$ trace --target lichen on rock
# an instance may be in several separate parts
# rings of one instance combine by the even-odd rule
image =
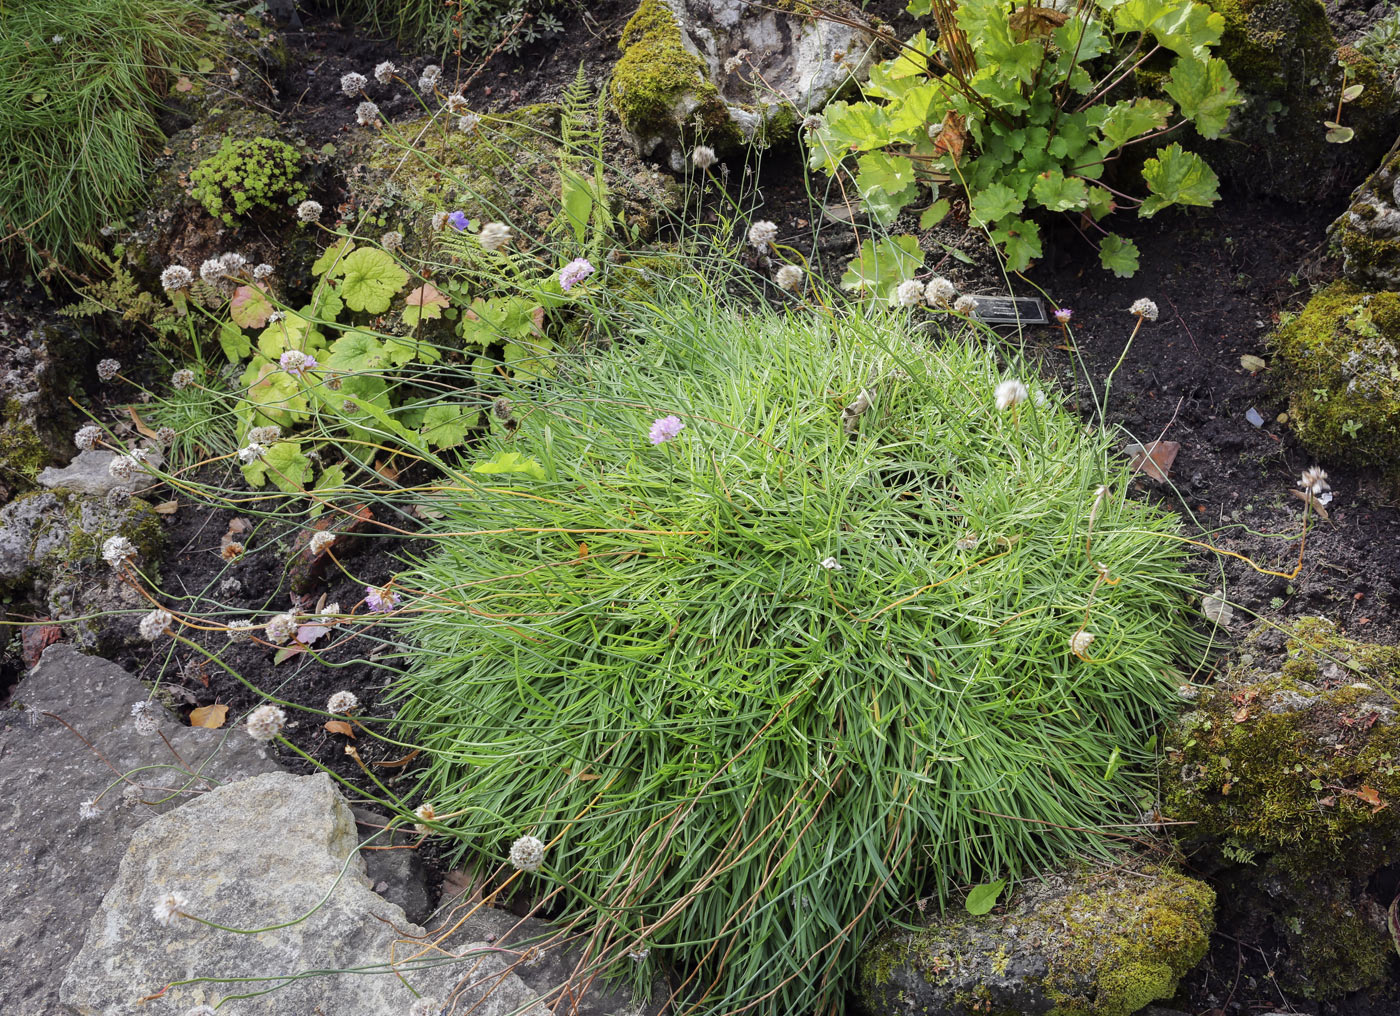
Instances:
[[[1155,1000],[1172,997],[1180,977],[1203,957],[1214,922],[1215,895],[1207,885],[1161,866],[1135,860],[1112,870],[1085,868],[1056,872],[1022,886],[1003,913],[978,917],[948,912],[918,931],[892,933],[877,941],[860,960],[857,994],[863,1010],[870,1014],[1039,1014],[1097,1016],[1128,1016]]]
[[[1336,282],[1315,294],[1300,314],[1285,320],[1271,339],[1280,356],[1279,380],[1289,399],[1289,413],[1298,436],[1309,450],[1331,461],[1395,470],[1400,462],[1400,359],[1396,343],[1400,341],[1400,292],[1369,292],[1345,282]]]

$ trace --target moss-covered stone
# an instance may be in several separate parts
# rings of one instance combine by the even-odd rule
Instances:
[[[1352,188],[1393,140],[1400,113],[1400,101],[1372,61],[1348,47],[1339,47],[1320,0],[1212,0],[1211,6],[1225,18],[1224,31],[1216,54],[1225,60],[1239,83],[1245,103],[1232,114],[1228,139],[1215,142],[1194,141],[1221,175],[1247,189],[1297,202],[1312,202],[1322,195]],[[1335,120],[1342,88],[1356,84],[1365,86],[1359,98],[1343,107],[1341,122],[1355,129],[1354,139],[1346,144],[1328,143],[1324,121]]]
[[[719,146],[733,145],[740,137],[716,86],[710,81],[705,64],[689,46],[676,16],[665,0],[644,0],[623,30],[619,45],[622,55],[615,68],[611,86],[611,102],[624,128],[638,140],[641,150],[650,151],[659,143],[683,144],[687,136],[701,138],[708,144]]]
[[[29,415],[18,399],[13,397],[5,400],[3,414],[0,418],[0,486],[9,490],[26,489],[32,487],[38,472],[55,461],[54,453],[27,419]]]
[[[1180,977],[1203,957],[1214,922],[1215,895],[1207,885],[1163,867],[1138,862],[1112,871],[1087,869],[1061,872],[1022,887],[1004,913],[977,917],[948,914],[919,931],[894,933],[881,939],[864,954],[859,965],[857,997],[867,1014],[933,1014],[959,1016],[1007,1013],[1058,1016],[1128,1016],[1155,1000],[1172,997]]]
[[[1400,341],[1400,292],[1368,292],[1345,282],[1337,282],[1314,295],[1302,312],[1280,325],[1272,340],[1280,359],[1279,381],[1288,397],[1290,417],[1304,446],[1325,459],[1395,470],[1400,467],[1400,363],[1395,342]]]
[[[1330,228],[1329,237],[1343,256],[1343,272],[1346,279],[1357,285],[1377,288],[1400,289],[1400,192],[1400,141],[1396,141],[1372,176],[1356,192],[1349,207]]]
[[[1372,873],[1392,861],[1400,830],[1400,730],[1395,697],[1400,688],[1400,647],[1362,644],[1343,637],[1324,619],[1305,619],[1293,625],[1277,669],[1265,669],[1255,661],[1254,646],[1266,632],[1257,632],[1220,682],[1205,692],[1168,740],[1164,777],[1165,809],[1172,819],[1194,824],[1180,827],[1197,865],[1216,868],[1225,899],[1245,902],[1241,920],[1280,936],[1288,948],[1278,964],[1283,985],[1311,998],[1331,998],[1378,982],[1385,974],[1389,956],[1380,904],[1365,894]]]

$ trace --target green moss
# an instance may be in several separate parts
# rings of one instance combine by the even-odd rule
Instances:
[[[738,140],[737,131],[715,86],[707,78],[702,60],[687,48],[675,16],[663,0],[644,0],[624,29],[620,43],[622,54],[615,68],[611,86],[611,101],[624,127],[632,134],[642,138],[657,138],[677,143],[694,131],[712,145],[730,145]]]
[[[47,466],[53,464],[54,456],[32,426],[26,422],[24,410],[16,398],[5,399],[3,420],[0,424],[0,483],[25,487],[31,486],[40,471]]]
[[[266,137],[241,138],[225,137],[217,153],[200,163],[191,175],[190,196],[203,205],[208,212],[230,226],[257,210],[294,205],[307,198],[307,189],[299,181],[302,159],[296,148],[284,142]]]
[[[1283,365],[1279,377],[1289,399],[1289,412],[1300,439],[1312,452],[1329,460],[1394,469],[1400,460],[1400,369],[1394,343],[1400,335],[1400,294],[1392,292],[1371,293],[1339,281],[1316,294],[1301,313],[1281,326],[1272,339]]]
[[[1057,1016],[1128,1016],[1155,1000],[1171,998],[1179,979],[1204,956],[1214,923],[1215,894],[1208,886],[1162,867],[1144,865],[1132,875],[1085,871],[1068,879],[1056,875],[1048,885],[1027,884],[1008,913],[980,918],[950,915],[933,921],[923,931],[887,936],[868,950],[861,960],[859,987],[873,1011],[884,1011],[895,985],[922,983],[906,1011],[1022,1012],[1017,1002],[1038,993],[1050,1001]],[[1017,941],[1030,944],[1045,963],[1043,975],[1025,975],[1007,988],[1005,974],[1013,965],[999,929],[1015,925]],[[1023,957],[1013,967],[1023,972],[1036,968]]]
[[[1281,980],[1285,988],[1312,999],[1324,1000],[1338,997],[1381,983],[1386,977],[1394,947],[1386,933],[1368,921],[1351,898],[1350,886],[1344,881],[1323,878],[1319,884],[1308,884],[1290,909],[1283,913],[1277,929],[1288,944],[1291,960]]]

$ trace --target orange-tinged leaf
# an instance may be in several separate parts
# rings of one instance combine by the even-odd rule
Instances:
[[[208,729],[220,729],[226,721],[228,709],[228,705],[216,703],[212,705],[196,708],[190,713],[190,726],[195,727],[200,727]]]
[[[1375,808],[1379,808],[1382,803],[1377,790],[1369,785],[1363,785],[1360,791],[1356,791],[1356,796],[1365,803]]]
[[[127,409],[135,427],[144,436],[154,439],[158,438],[157,432],[145,424],[133,407],[128,406]]]
[[[420,754],[421,749],[414,749],[406,755],[399,759],[390,761],[383,761],[374,763],[376,767],[385,768],[401,767],[407,764]]]
[[[324,727],[327,731],[343,735],[352,738],[356,736],[351,725],[347,722],[340,720],[330,720],[325,722]]]

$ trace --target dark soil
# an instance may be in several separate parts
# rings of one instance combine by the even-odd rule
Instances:
[[[1310,287],[1336,269],[1324,258],[1324,230],[1341,205],[1299,208],[1226,193],[1218,207],[1114,224],[1143,251],[1138,276],[1123,281],[1100,269],[1091,246],[1069,225],[1047,228],[1044,258],[1016,295],[1039,295],[1073,309],[1072,336],[1046,325],[1007,340],[1026,349],[1089,418],[1106,377],[1121,355],[1107,414],[1128,440],[1180,442],[1168,485],[1139,480],[1140,494],[1178,512],[1192,537],[1239,558],[1203,550],[1196,557],[1205,587],[1221,586],[1239,607],[1233,634],[1249,628],[1251,612],[1276,623],[1304,613],[1331,617],[1351,638],[1394,643],[1400,635],[1400,505],[1376,475],[1320,463],[1331,475],[1330,521],[1312,521],[1301,566],[1297,567],[1304,504],[1293,495],[1298,474],[1312,462],[1277,416],[1286,409],[1266,370],[1252,375],[1239,362],[1246,353],[1270,360],[1265,338],[1280,312],[1302,305]],[[415,547],[411,540],[336,541],[336,562],[311,563],[289,533],[260,522],[239,537],[248,549],[232,563],[220,556],[221,538],[238,512],[188,506],[169,519],[163,584],[173,594],[217,602],[235,616],[337,604],[358,617],[319,640],[314,650],[277,663],[274,650],[254,642],[230,643],[224,631],[203,632],[196,640],[254,687],[190,648],[173,643],[159,657],[135,646],[116,661],[168,690],[177,709],[222,702],[235,716],[270,695],[319,710],[334,691],[354,690],[367,718],[393,715],[386,688],[407,661],[376,640],[374,620],[363,608],[364,585],[388,582]],[[445,65],[444,86],[464,81],[472,108],[497,111],[560,96],[582,61],[594,85],[606,78],[635,0],[603,0],[566,11],[564,35],[473,65],[410,52],[341,25],[324,10],[305,13],[303,29],[285,32],[294,61],[280,73],[275,109],[315,147],[336,141],[353,121],[353,104],[340,91],[340,77],[389,58],[416,75],[428,61]],[[1363,1016],[1400,1012],[1394,990],[1322,1006],[1284,997],[1271,980],[1273,945],[1228,907],[1210,954],[1184,981],[1180,1003],[1199,1016],[1286,1012]],[[831,278],[837,277],[857,245],[852,227],[828,222],[817,229],[799,151],[765,152],[756,175],[762,211]],[[397,794],[412,787],[414,762],[399,763],[409,751],[361,732],[354,739],[324,730],[320,719],[304,713],[287,733],[298,749],[354,786],[372,789],[366,769]],[[939,267],[969,293],[1005,291],[990,259],[958,225],[956,211],[949,224],[929,239],[966,247],[973,265],[946,258]],[[1135,320],[1126,309],[1139,296],[1154,299],[1162,312],[1124,350]],[[388,116],[411,116],[417,104],[401,85],[373,95]],[[1339,18],[1350,29],[1370,22],[1386,4],[1351,4]],[[897,23],[904,2],[880,1],[868,9]],[[313,763],[289,753],[279,760],[296,771],[312,771]],[[293,576],[322,569],[295,594]],[[1245,419],[1251,407],[1266,421],[1257,428]],[[744,186],[743,173],[731,173],[732,186]],[[256,522],[256,503],[240,513]]]

